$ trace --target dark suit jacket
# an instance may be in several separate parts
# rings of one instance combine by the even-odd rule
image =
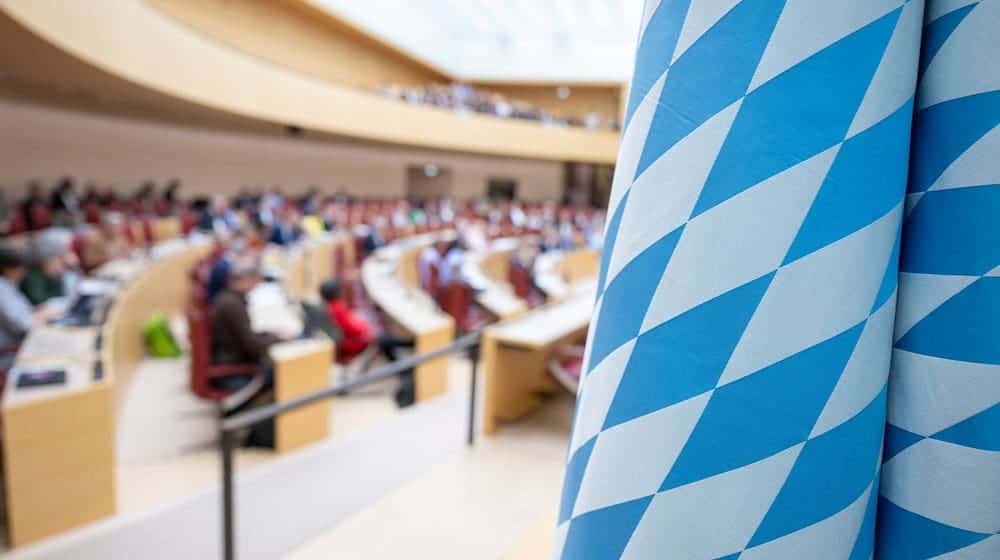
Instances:
[[[275,336],[265,333],[257,333],[253,331],[247,307],[246,297],[241,293],[227,289],[218,294],[212,304],[211,315],[212,339],[212,356],[214,364],[257,363],[267,362],[267,349],[278,340]]]

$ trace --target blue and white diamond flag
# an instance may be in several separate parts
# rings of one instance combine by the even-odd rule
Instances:
[[[929,0],[927,9],[914,129],[911,170],[903,234],[899,298],[890,389],[881,496],[878,508],[878,560],[942,559],[953,560],[1000,560],[1000,269],[1000,1]]]
[[[924,5],[920,0],[647,0],[611,202],[599,287],[570,447],[557,531],[556,558],[834,560],[872,557],[894,317],[901,227]]]

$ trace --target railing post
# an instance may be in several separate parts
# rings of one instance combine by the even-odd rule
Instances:
[[[467,442],[469,446],[474,445],[475,441],[476,412],[478,367],[480,348],[479,341],[478,343],[470,348],[471,375],[470,384],[469,407],[468,430]]]
[[[223,560],[235,560],[236,555],[234,543],[233,478],[233,464],[234,442],[232,432],[224,429],[220,432],[221,438],[220,446],[223,484],[222,491],[223,552]]]

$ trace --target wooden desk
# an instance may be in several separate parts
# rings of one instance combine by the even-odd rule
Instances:
[[[275,366],[275,396],[278,403],[329,387],[330,373],[334,351],[332,342],[320,340],[301,340],[277,344],[271,348],[270,354]],[[326,439],[329,435],[332,402],[324,400],[278,416],[275,422],[275,448],[278,453],[283,453]]]
[[[515,294],[508,280],[511,256],[521,240],[517,238],[506,238],[493,241],[488,249],[481,253],[469,252],[462,266],[463,275],[476,291],[476,301],[497,320],[502,321],[514,318],[527,311],[527,304]]]
[[[17,390],[15,375],[7,385],[0,408],[3,419],[3,429],[7,514],[12,546],[21,546],[116,513],[115,450],[115,411],[136,366],[145,355],[141,326],[155,310],[170,315],[181,310],[187,300],[187,269],[210,248],[207,243],[185,243],[149,253],[160,256],[156,260],[141,256],[103,267],[101,274],[121,284],[104,325],[92,328],[41,327],[30,332],[16,358],[15,367],[42,365],[67,369],[68,382],[64,386]],[[102,376],[95,379],[95,363],[100,361]],[[95,349],[98,332],[103,343],[100,350]]]
[[[96,329],[66,329],[43,327],[30,334],[20,352],[3,396],[3,445],[8,523],[11,543],[15,548],[115,513],[116,500],[114,469],[114,434],[112,382],[108,377],[94,379]],[[61,386],[25,389],[16,389],[17,369],[34,366],[60,368],[67,372],[67,383]],[[52,344],[62,339],[65,345]]]
[[[175,217],[157,218],[152,223],[152,229],[154,241],[158,243],[165,241],[182,237],[183,233],[183,229],[180,220]]]
[[[579,249],[565,253],[559,264],[559,271],[568,283],[572,285],[586,279],[594,278],[599,274],[600,260],[600,256],[598,252],[592,249]]]
[[[583,339],[592,316],[595,291],[589,290],[561,302],[549,304],[509,321],[487,328],[484,332],[482,346],[482,361],[485,378],[485,395],[483,429],[487,435],[495,432],[500,421],[511,421],[523,417],[542,403],[544,396],[562,390],[560,385],[546,373],[546,363],[553,349],[560,344]]]
[[[454,321],[441,311],[430,296],[418,288],[409,285],[408,266],[416,267],[415,255],[441,234],[426,234],[398,242],[377,251],[362,264],[362,281],[369,296],[399,328],[414,339],[416,353],[420,355],[451,343],[454,337]],[[415,369],[416,387],[416,398],[418,402],[445,393],[447,386],[447,373],[451,358],[442,357],[420,365]]]
[[[597,277],[599,270],[599,252],[588,249],[567,252],[561,251],[550,251],[541,255],[536,259],[533,271],[534,282],[545,294],[548,301],[553,302],[571,297],[582,290],[590,290],[590,284],[596,285]]]
[[[264,275],[272,275],[282,284],[289,295],[297,299],[301,299],[307,295],[308,281],[307,271],[308,267],[306,250],[301,244],[287,247],[280,247],[271,245],[264,250],[261,256],[261,263]]]
[[[350,235],[342,233],[324,234],[307,239],[303,245],[305,253],[304,286],[302,297],[307,300],[317,300],[319,289],[323,282],[337,275],[335,253],[338,249],[343,251],[344,258],[343,262],[346,267],[354,262],[354,245]]]

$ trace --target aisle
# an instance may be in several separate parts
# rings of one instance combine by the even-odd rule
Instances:
[[[551,525],[555,525],[555,505],[558,501],[574,401],[566,394],[551,402],[522,422],[505,426],[492,438],[484,439],[473,449],[456,450],[447,459],[318,538],[295,550],[285,557],[290,560],[323,560],[334,557],[372,559],[425,558],[465,560],[472,559],[517,558],[524,542],[535,543],[545,540],[546,519],[552,516]]]

